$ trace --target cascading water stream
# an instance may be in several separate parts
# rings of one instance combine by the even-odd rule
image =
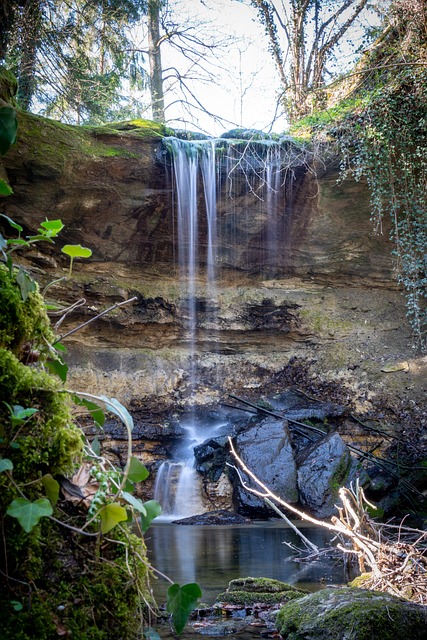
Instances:
[[[206,313],[204,327],[213,336],[218,323],[217,308],[217,267],[220,244],[217,206],[220,197],[226,197],[230,203],[231,226],[239,231],[240,236],[235,245],[244,244],[251,222],[241,218],[248,213],[234,210],[233,196],[245,191],[257,199],[259,208],[267,207],[268,221],[260,251],[266,258],[265,263],[269,273],[274,273],[279,248],[280,238],[277,215],[282,187],[282,146],[271,141],[253,143],[229,140],[186,141],[175,138],[167,138],[165,142],[172,158],[176,197],[176,208],[178,236],[178,259],[183,317],[185,321],[185,339],[188,344],[189,364],[189,386],[194,392],[196,384],[197,299],[204,297]],[[200,480],[195,468],[194,447],[206,440],[209,435],[193,413],[184,425],[187,434],[181,451],[177,452],[172,460],[162,464],[157,473],[154,498],[161,503],[166,517],[177,518],[201,513],[205,510],[200,499]],[[199,211],[198,200],[200,180],[203,184],[204,203]],[[200,227],[206,228],[206,243],[199,242]],[[206,266],[204,281],[200,267],[203,262]],[[226,191],[226,196],[221,196],[221,191]]]

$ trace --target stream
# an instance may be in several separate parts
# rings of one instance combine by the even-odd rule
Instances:
[[[351,576],[342,562],[324,559],[307,562],[300,562],[298,554],[285,543],[289,542],[299,548],[303,546],[297,535],[281,521],[275,522],[255,522],[249,525],[205,526],[190,526],[165,523],[153,524],[145,536],[149,559],[153,566],[180,584],[199,582],[203,593],[202,602],[211,606],[220,592],[225,591],[230,580],[249,576],[273,578],[313,591],[332,585],[343,585],[357,575],[357,568]],[[331,533],[322,529],[311,527],[303,527],[304,535],[321,548],[329,546]],[[159,604],[165,602],[168,583],[160,578],[153,581],[154,596]]]

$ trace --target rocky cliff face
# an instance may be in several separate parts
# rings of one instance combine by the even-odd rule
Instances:
[[[333,162],[315,174],[305,163],[295,169],[279,214],[283,218],[274,273],[265,258],[266,208],[262,209],[257,193],[234,191],[234,198],[223,198],[219,207],[218,290],[213,322],[212,301],[207,298],[202,264],[195,287],[197,313],[197,367],[201,386],[210,385],[209,399],[224,388],[259,385],[264,376],[279,372],[295,356],[323,378],[340,379],[351,388],[372,384],[389,387],[379,369],[389,359],[408,360],[406,375],[416,380],[422,363],[413,359],[402,299],[394,284],[391,246],[386,235],[376,236],[372,232],[367,191],[363,184],[348,181],[337,184],[338,172]],[[4,167],[15,194],[0,201],[0,209],[33,233],[42,219],[60,217],[66,225],[61,237],[64,243],[81,243],[94,251],[90,261],[76,264],[71,282],[64,281],[51,288],[49,294],[65,304],[84,297],[89,305],[69,315],[60,330],[64,332],[112,304],[136,295],[136,303],[119,309],[69,338],[70,361],[78,367],[77,380],[112,393],[126,401],[137,400],[152,394],[185,393],[188,362],[185,291],[177,279],[177,229],[173,181],[162,138],[163,128],[148,122],[123,125],[119,128],[78,129],[20,113],[18,142],[3,159]],[[44,282],[65,273],[66,261],[57,243],[28,254],[28,263]],[[365,388],[360,396],[368,396],[376,391]],[[203,224],[199,239],[203,246]]]
[[[61,218],[66,226],[59,244],[44,246],[23,255],[23,260],[43,285],[67,274],[66,257],[59,251],[63,243],[83,244],[94,251],[90,261],[75,263],[72,280],[62,280],[49,288],[47,296],[64,308],[80,299],[87,301],[68,314],[58,330],[62,335],[110,306],[135,296],[134,303],[119,307],[66,339],[72,387],[118,397],[144,422],[145,407],[160,430],[166,422],[162,414],[153,414],[153,407],[178,409],[190,403],[211,404],[226,400],[229,391],[248,396],[268,395],[288,386],[299,387],[325,398],[330,397],[365,415],[387,414],[394,429],[393,410],[412,400],[416,404],[425,391],[426,361],[413,353],[403,299],[394,281],[391,245],[386,235],[375,236],[371,228],[368,192],[363,184],[347,181],[338,185],[338,170],[333,160],[316,172],[306,161],[294,169],[285,195],[276,210],[274,269],[265,247],[269,211],[256,193],[233,187],[233,198],[223,197],[218,207],[220,244],[216,258],[218,278],[215,301],[206,293],[203,253],[206,242],[206,228],[200,224],[201,265],[195,282],[196,340],[191,364],[189,354],[188,291],[178,276],[177,253],[178,235],[171,164],[161,140],[165,129],[147,121],[114,128],[80,129],[20,113],[18,142],[3,159],[3,170],[15,192],[12,196],[0,199],[0,211],[22,224],[27,232],[34,232],[43,219]],[[149,442],[143,434],[134,446],[154,468],[165,455],[163,437]]]

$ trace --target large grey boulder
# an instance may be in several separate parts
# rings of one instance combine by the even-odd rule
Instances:
[[[276,624],[282,638],[290,640],[422,640],[426,637],[427,621],[427,608],[400,599],[386,593],[350,588],[327,589],[290,601],[281,608],[277,618]]]
[[[365,479],[367,475],[359,468],[358,464],[351,456],[348,448],[338,433],[332,433],[314,443],[301,452],[298,461],[298,487],[301,504],[305,507],[315,516],[319,518],[328,518],[336,512],[335,504],[339,503],[338,492],[339,488],[348,485],[360,472]]]
[[[248,467],[270,490],[288,502],[296,502],[298,499],[296,467],[291,444],[288,426],[286,421],[272,418],[267,418],[236,435],[235,446],[238,454]],[[243,487],[237,475],[234,481],[234,496],[239,512],[253,516],[259,516],[266,508],[264,500],[252,494]],[[243,480],[255,488],[258,487],[242,472]]]

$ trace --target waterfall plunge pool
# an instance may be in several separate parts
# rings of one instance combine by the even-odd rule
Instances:
[[[299,556],[284,542],[289,542],[299,548],[303,546],[298,536],[283,521],[273,522],[256,522],[246,525],[203,526],[197,525],[153,524],[145,536],[150,561],[153,566],[179,584],[199,582],[203,593],[202,602],[211,606],[220,592],[225,591],[230,580],[247,576],[273,578],[313,591],[332,585],[344,585],[358,574],[356,566],[349,571],[341,561],[323,559],[309,562],[298,562]],[[323,529],[303,526],[298,521],[297,526],[302,528],[305,536],[321,548],[329,547],[331,533]],[[153,580],[153,589],[156,600],[160,604],[166,601],[166,592],[169,585],[164,579]]]

